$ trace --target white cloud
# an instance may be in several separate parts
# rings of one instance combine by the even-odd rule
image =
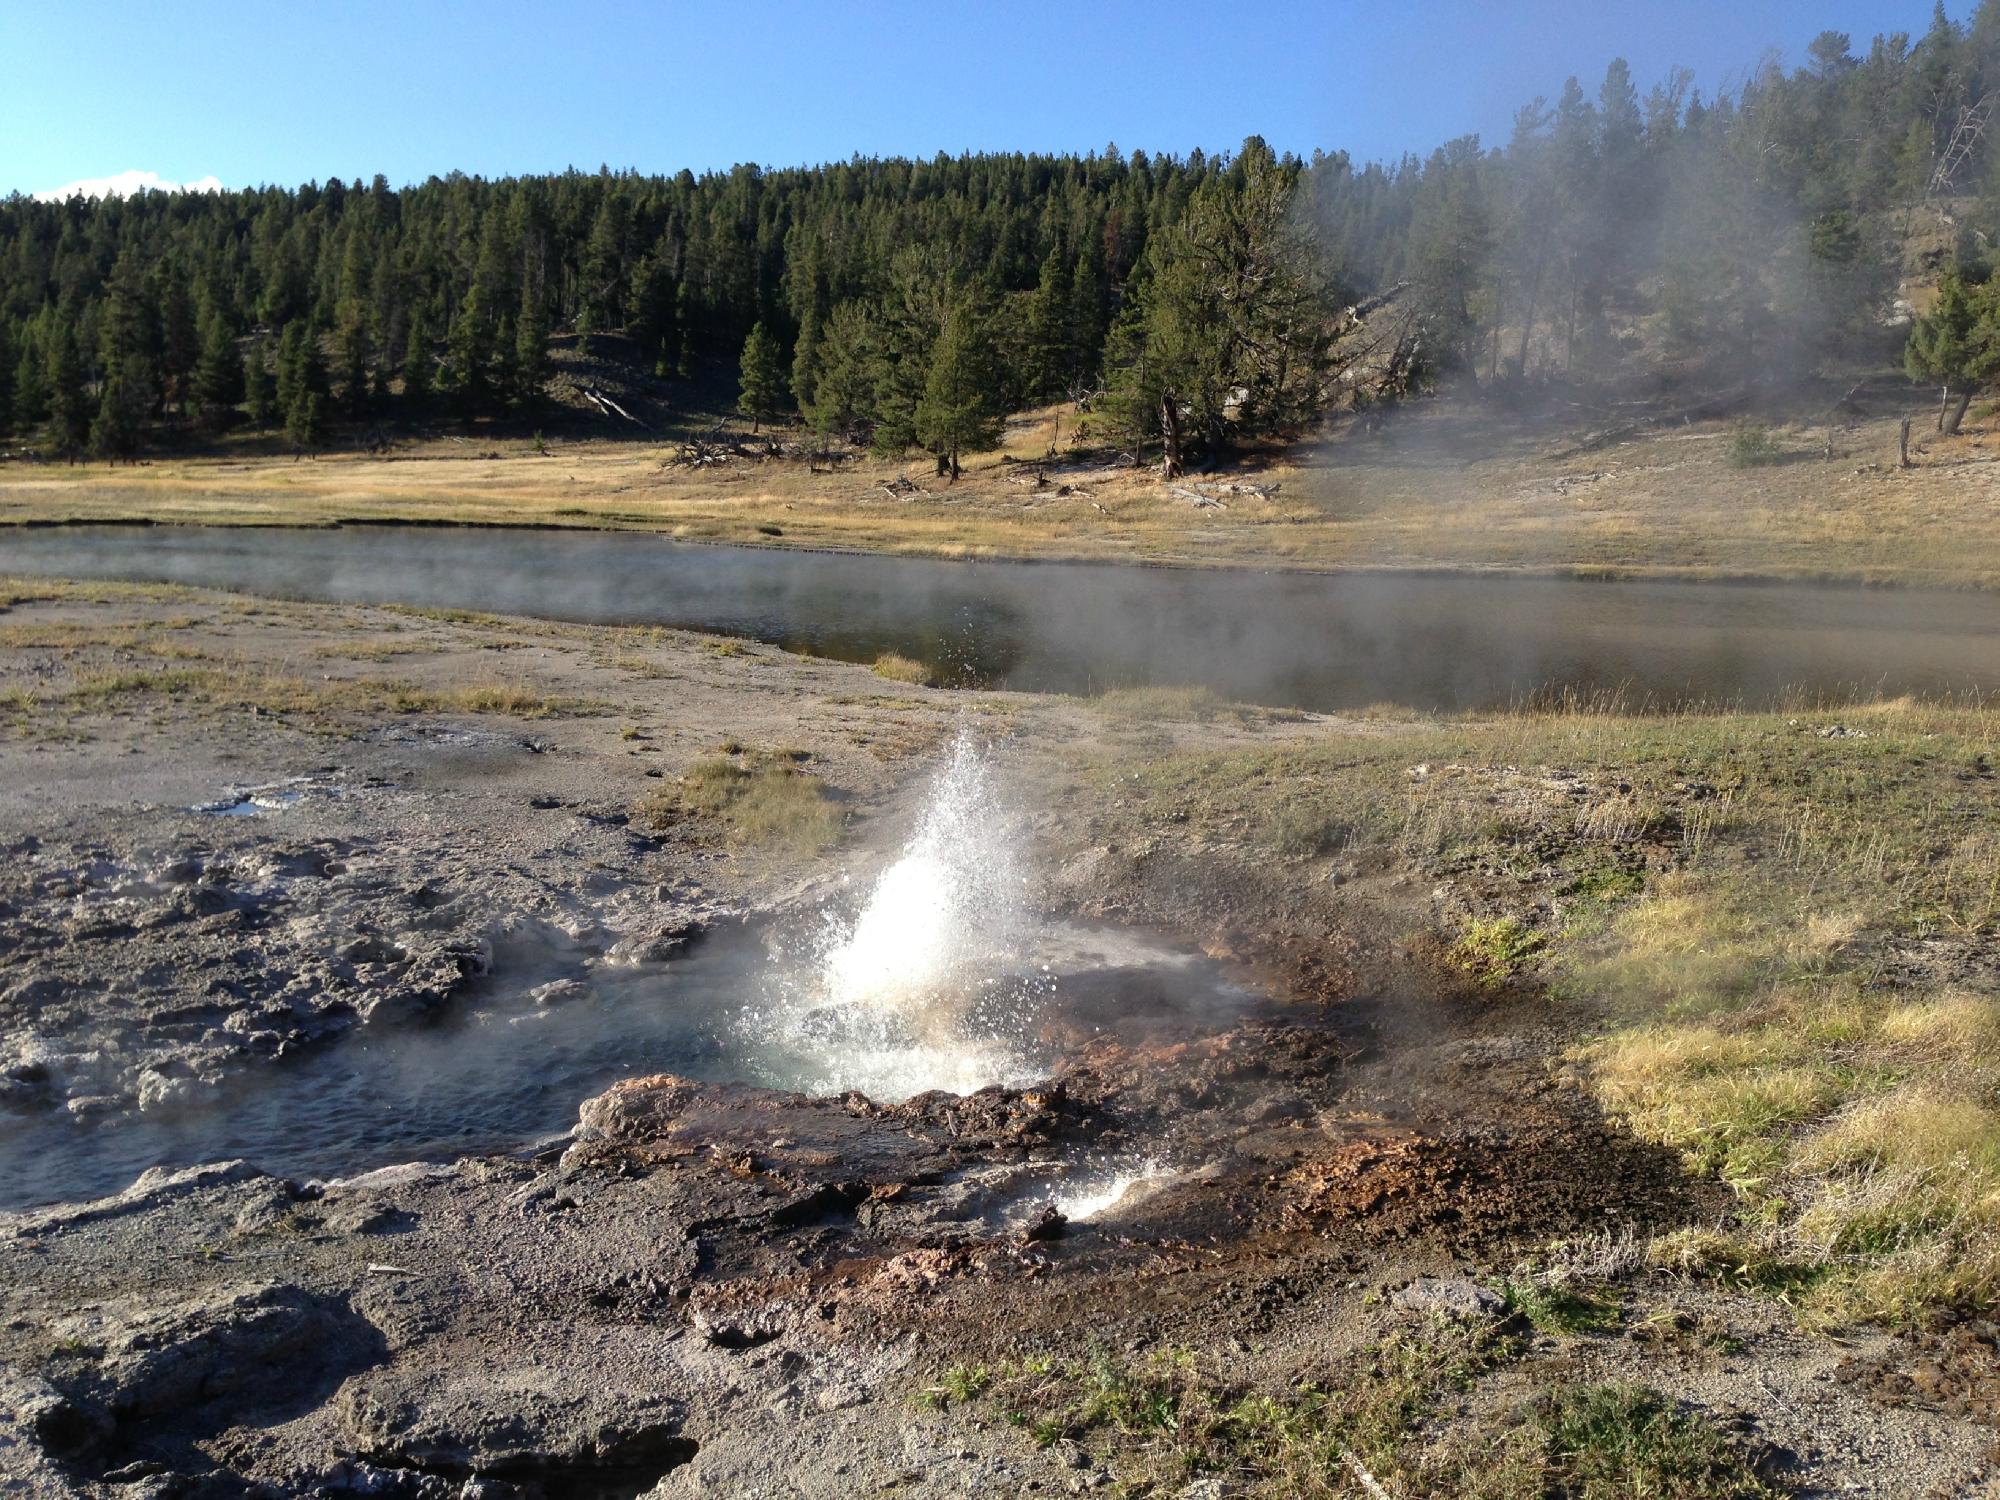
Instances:
[[[32,195],[39,201],[64,201],[79,194],[92,199],[114,196],[122,198],[144,191],[218,192],[222,190],[223,184],[212,175],[184,183],[163,179],[155,172],[132,169],[104,178],[82,179],[51,190]]]

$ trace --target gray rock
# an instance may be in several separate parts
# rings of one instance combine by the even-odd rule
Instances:
[[[588,992],[586,986],[580,981],[572,978],[553,981],[536,987],[528,992],[528,998],[537,1006],[548,1007],[566,1003],[583,997]]]
[[[572,1372],[542,1364],[513,1367],[453,1367],[413,1372],[394,1365],[352,1377],[338,1392],[333,1405],[352,1444],[372,1463],[462,1474],[570,1473],[656,1462],[662,1472],[692,1455],[693,1445],[680,1437],[683,1404],[657,1392],[637,1392],[581,1383]]]
[[[1420,1277],[1391,1295],[1393,1304],[1404,1310],[1464,1319],[1495,1317],[1504,1310],[1504,1300],[1500,1295],[1468,1278]]]
[[[111,1423],[101,1410],[71,1398],[44,1381],[8,1366],[0,1366],[0,1494],[57,1497],[75,1493],[56,1460],[84,1453],[109,1434]]]
[[[296,1395],[327,1371],[343,1372],[380,1355],[380,1335],[341,1300],[287,1284],[225,1288],[179,1303],[127,1311],[111,1308],[61,1320],[60,1331],[101,1351],[92,1365],[69,1380],[59,1376],[70,1395],[95,1401],[120,1420],[142,1420],[178,1412],[229,1396],[253,1405],[271,1394]]]

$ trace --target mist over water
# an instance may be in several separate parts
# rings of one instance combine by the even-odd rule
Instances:
[[[2000,600],[1988,595],[1843,588],[1384,574],[1314,575],[1142,568],[1123,565],[961,562],[682,544],[652,535],[397,529],[279,530],[105,527],[19,530],[0,536],[0,572],[179,582],[304,599],[459,607],[595,623],[663,624],[742,635],[845,660],[868,661],[891,650],[922,659],[954,681],[1073,693],[1144,684],[1197,685],[1236,700],[1327,711],[1385,702],[1441,711],[1501,707],[1542,691],[1624,691],[1631,701],[1773,704],[1785,696],[2000,691]]]

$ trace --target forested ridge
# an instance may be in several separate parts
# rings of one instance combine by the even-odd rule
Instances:
[[[1595,386],[1639,373],[1705,382],[1811,372],[1881,355],[1911,213],[1941,204],[1959,231],[1938,319],[1920,320],[1909,346],[1912,377],[1964,384],[2000,370],[2000,312],[1986,308],[1988,235],[2000,229],[2000,151],[1987,127],[2000,98],[2000,0],[1985,0],[1965,24],[1938,14],[1922,37],[1819,35],[1796,70],[1766,64],[1737,89],[1704,96],[1680,73],[1641,89],[1624,63],[1522,108],[1504,145],[1464,138],[1388,165],[1276,154],[1255,137],[1227,156],[993,154],[660,176],[603,170],[489,180],[455,174],[397,190],[383,180],[70,202],[0,200],[0,433],[45,458],[118,457],[246,429],[282,431],[300,448],[423,422],[538,421],[545,411],[552,348],[601,335],[666,407],[706,370],[740,376],[740,409],[755,422],[784,418],[886,451],[929,450],[944,468],[993,439],[1005,411],[1065,397],[1088,404],[1107,435],[1168,457],[1303,430],[1332,409],[1399,397],[1450,380]]]

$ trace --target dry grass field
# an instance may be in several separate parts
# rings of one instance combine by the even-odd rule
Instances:
[[[428,440],[379,456],[343,452],[300,461],[267,453],[164,459],[129,467],[0,465],[0,523],[144,519],[172,523],[324,525],[348,521],[648,529],[691,540],[854,549],[947,557],[1085,558],[1171,564],[1357,569],[1547,570],[1639,576],[1816,578],[1943,587],[2000,587],[2000,419],[1978,416],[1957,439],[1924,436],[1907,471],[1895,467],[1895,417],[1887,410],[1837,428],[1829,461],[1824,427],[1773,428],[1775,460],[1744,469],[1731,463],[1732,429],[1720,422],[1657,430],[1578,454],[1570,432],[1522,425],[1478,406],[1437,404],[1409,410],[1373,436],[1351,431],[1188,481],[1213,487],[1219,505],[1196,505],[1144,468],[1114,466],[1072,447],[1079,419],[1064,408],[1014,418],[1003,451],[979,456],[956,486],[931,476],[929,462],[856,457],[817,472],[804,458],[742,458],[703,468],[674,465],[674,444],[606,441],[537,446],[518,439]]]

